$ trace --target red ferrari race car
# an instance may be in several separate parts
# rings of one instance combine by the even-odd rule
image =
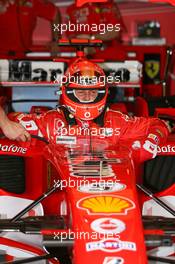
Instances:
[[[0,140],[0,226],[1,233],[0,240],[0,257],[1,263],[45,263],[52,263],[99,264],[136,263],[141,264],[148,263],[175,263],[175,249],[174,244],[175,229],[174,224],[175,208],[174,204],[175,196],[175,169],[175,138],[172,131],[165,145],[158,146],[158,157],[147,161],[136,160],[139,151],[139,142],[124,141],[114,145],[110,139],[111,131],[101,130],[100,134],[94,136],[90,133],[76,138],[69,133],[69,137],[57,138],[57,144],[52,140],[42,137],[42,133],[33,133],[37,131],[36,125],[31,119],[25,119],[22,124],[33,134],[31,142],[17,142],[4,138]],[[99,45],[99,42],[93,41],[84,42],[71,41],[71,46],[78,46],[77,58],[70,62],[69,70],[76,61],[87,62],[83,50],[83,46]],[[47,107],[34,106],[30,111],[39,116],[42,112],[47,111]],[[167,109],[166,117],[173,123],[175,109],[171,109],[171,115]],[[53,125],[53,129],[63,128],[61,119],[57,119]],[[67,119],[73,120],[72,116],[68,114]],[[64,40],[61,45],[68,45]],[[19,112],[12,116],[19,116]],[[14,103],[20,102],[14,99]]]

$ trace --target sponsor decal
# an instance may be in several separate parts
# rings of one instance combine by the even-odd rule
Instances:
[[[91,117],[91,113],[89,112],[85,112],[84,115],[84,117],[89,118]]]
[[[90,242],[86,244],[86,249],[88,252],[93,251],[100,250],[106,252],[118,252],[122,250],[136,251],[136,244],[134,242],[126,241],[122,241],[118,239],[107,239],[103,240],[94,242]]]
[[[6,152],[10,152],[17,153],[26,154],[27,148],[23,148],[19,146],[13,145],[7,146],[9,145],[4,145],[0,144],[0,151]]]
[[[124,262],[123,258],[117,257],[105,257],[103,264],[123,264]]]
[[[112,215],[126,215],[128,210],[135,208],[135,205],[131,200],[124,197],[111,195],[106,195],[100,196],[102,195],[98,196],[91,196],[80,199],[77,203],[77,208],[85,210],[89,215],[105,215],[103,214]]]
[[[164,137],[164,136],[163,132],[159,129],[156,129],[156,132],[159,133],[160,136],[163,137]]]
[[[125,62],[105,62],[98,64],[104,69],[106,76],[110,76],[108,77],[113,78],[116,83],[120,81],[121,82],[126,82],[125,73],[124,75],[125,71],[128,75],[128,82],[132,82],[136,83],[140,80],[142,72],[142,67],[141,63],[135,60],[130,61],[126,60]]]
[[[70,136],[56,136],[56,144],[76,144],[76,137]]]
[[[36,124],[33,120],[25,121],[21,120],[20,122],[22,126],[23,125],[24,126],[26,130],[31,131],[37,130],[38,128]]]
[[[164,153],[168,153],[175,152],[175,146],[172,146],[168,145],[166,146],[160,146],[162,147],[158,146],[157,147],[157,152],[159,153],[163,152]]]
[[[120,191],[124,190],[126,187],[126,185],[120,183],[112,182],[112,179],[111,181],[105,182],[97,182],[91,183],[84,185],[81,186],[77,189],[81,192],[86,193],[99,193],[97,192],[104,193],[108,193]]]
[[[44,82],[46,81],[51,82],[55,80],[59,81],[61,77],[63,74],[65,66],[65,63],[61,62],[57,62],[57,63],[50,61],[47,60],[43,61],[15,60],[9,60],[3,59],[1,60],[0,60],[2,76],[1,77],[1,81],[20,82]]]
[[[94,230],[96,232],[103,234],[118,234],[122,232],[126,229],[125,223],[122,221],[118,219],[112,218],[99,218],[101,219],[97,219],[92,222],[91,225],[92,230]]]
[[[138,141],[134,141],[132,145],[132,148],[136,150],[136,149],[140,149],[141,147],[141,142],[137,140]]]
[[[159,141],[158,137],[154,134],[150,133],[148,136],[148,138],[150,138],[154,140],[158,145]]]
[[[146,140],[143,146],[143,150],[144,149],[150,153],[153,154],[152,158],[156,158],[155,157],[157,154],[157,146],[158,145],[154,144],[148,140]]]
[[[55,134],[60,133],[62,128],[64,127],[64,123],[61,119],[57,118],[55,119],[54,120],[54,132]]]

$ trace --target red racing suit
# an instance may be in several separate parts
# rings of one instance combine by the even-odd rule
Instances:
[[[101,142],[108,143],[107,147],[114,146],[122,142],[126,145],[131,146],[134,151],[140,149],[140,161],[146,160],[155,157],[157,153],[157,146],[165,143],[169,132],[165,123],[157,118],[131,117],[125,115],[120,112],[108,109],[99,117],[95,120],[91,121],[83,121],[77,120],[70,114],[66,108],[62,106],[62,107],[47,112],[40,115],[34,114],[29,114],[13,113],[8,116],[11,120],[19,122],[32,134],[43,136],[53,143],[55,144],[66,145],[70,144],[75,146],[77,143],[86,138],[88,141],[91,136],[91,140],[97,144],[97,140],[101,139]],[[89,137],[89,130],[91,135]]]

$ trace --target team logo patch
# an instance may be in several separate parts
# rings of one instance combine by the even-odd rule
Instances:
[[[103,264],[123,264],[124,262],[123,258],[117,257],[105,257]]]
[[[145,71],[147,75],[150,79],[154,79],[157,75],[158,74],[160,69],[160,65],[159,61],[155,60],[148,60],[150,61],[145,61]]]
[[[124,190],[126,187],[126,185],[119,183],[114,182],[110,181],[112,182],[102,182],[92,183],[80,186],[78,189],[80,192],[87,193],[108,193],[120,191]]]
[[[108,195],[102,195],[104,196],[99,195],[101,196],[90,196],[82,199],[77,202],[77,207],[81,209],[86,210],[87,213],[91,215],[98,215],[102,214],[113,215],[123,215],[127,214],[127,211],[132,209],[135,208],[135,204],[130,200],[124,197]]]
[[[123,241],[116,239],[107,239],[103,240],[94,242],[90,242],[86,244],[86,249],[88,252],[93,251],[100,250],[106,252],[118,252],[122,250],[136,251],[136,244],[133,242],[127,241]]]
[[[105,234],[118,234],[122,232],[126,229],[125,223],[122,221],[118,219],[112,218],[101,218],[94,220],[91,224],[91,229],[98,233]]]

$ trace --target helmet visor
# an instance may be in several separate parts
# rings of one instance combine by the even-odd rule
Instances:
[[[73,101],[79,103],[87,104],[91,103],[95,103],[103,99],[106,93],[106,92],[105,88],[94,89],[76,88],[68,88],[66,92],[68,97]]]

